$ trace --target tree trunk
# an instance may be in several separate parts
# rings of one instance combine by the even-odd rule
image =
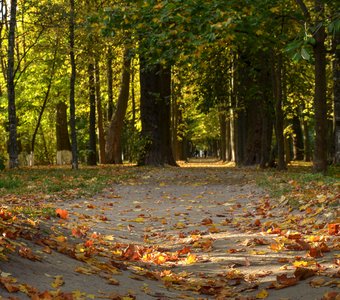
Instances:
[[[96,98],[95,75],[95,70],[94,66],[91,62],[88,66],[89,91],[89,104],[90,108],[89,127],[89,142],[87,156],[87,164],[91,166],[93,166],[97,164],[96,153]]]
[[[304,159],[304,142],[302,129],[300,119],[297,115],[294,115],[293,119],[292,119],[293,139],[293,150],[294,156],[293,160],[295,160],[300,161]]]
[[[70,104],[70,125],[71,129],[72,149],[72,169],[77,170],[78,168],[77,140],[76,126],[75,113],[75,92],[76,70],[76,66],[74,49],[75,35],[74,37],[75,23],[75,15],[74,0],[70,0],[70,9],[69,30],[70,58],[71,65],[70,88],[70,96],[69,100]]]
[[[96,59],[95,64],[95,78],[96,94],[97,114],[98,119],[97,122],[98,130],[99,150],[99,162],[102,164],[106,163],[105,162],[105,136],[103,122],[103,115],[102,106],[101,95],[100,74],[100,70],[99,63],[98,59]]]
[[[107,120],[111,120],[113,115],[114,108],[113,99],[113,71],[112,66],[113,60],[113,56],[111,47],[109,45],[107,56],[107,87],[108,101],[107,116]]]
[[[226,161],[230,162],[232,159],[231,148],[232,150],[231,143],[231,117],[229,116],[226,120]]]
[[[340,32],[334,33],[333,44],[334,51],[335,56],[333,62],[333,90],[334,96],[333,94],[334,100],[334,144],[335,148],[334,155],[334,164],[339,165],[340,163],[340,47],[339,49],[340,41]]]
[[[278,155],[278,170],[285,170],[286,168],[285,156],[284,127],[284,117],[282,107],[283,98],[282,81],[282,57],[279,55],[276,67],[274,61],[273,62],[272,70],[274,83],[273,86],[274,90],[275,106],[275,130],[277,143]],[[273,59],[275,57],[273,54]]]
[[[15,46],[16,15],[17,11],[17,0],[11,0],[10,20],[10,24],[8,36],[8,58],[7,79],[8,101],[8,110],[9,132],[8,150],[9,156],[9,168],[15,168],[19,166],[18,157],[17,125],[16,109],[15,98],[15,84],[14,80],[15,74],[14,66]]]
[[[145,146],[139,160],[139,165],[148,165],[161,166],[165,164],[176,165],[172,152],[170,128],[171,124],[170,115],[171,78],[171,72],[169,67],[165,68],[160,65],[148,66],[145,65],[143,58],[140,58],[140,64],[141,105],[142,137],[144,138]]]
[[[304,161],[309,162],[311,161],[311,156],[312,158],[311,151],[311,144],[309,132],[309,126],[307,120],[304,120],[303,122],[303,126],[304,148]]]
[[[118,98],[116,111],[112,117],[108,131],[106,137],[105,153],[106,157],[106,163],[118,164],[122,164],[122,154],[121,139],[125,116],[127,108],[129,95],[130,82],[130,78],[131,56],[130,51],[126,49],[124,53],[122,75],[120,93]]]
[[[55,49],[53,59],[50,75],[48,82],[47,88],[42,106],[39,115],[37,123],[32,137],[31,144],[31,149],[30,160],[29,165],[32,166],[34,165],[34,156],[35,144],[36,136],[38,132],[43,114],[45,110],[49,96],[52,85],[52,82],[55,74],[56,60],[57,53],[58,49],[58,45],[59,43],[58,40],[56,46],[55,44]]]
[[[57,164],[61,165],[63,164],[67,164],[71,163],[72,159],[72,148],[70,142],[68,130],[67,117],[67,107],[65,103],[60,101],[57,105],[56,124],[56,131],[57,153]]]
[[[316,172],[327,172],[327,112],[326,89],[326,54],[325,41],[326,37],[325,28],[322,24],[318,28],[314,35],[316,42],[314,47],[315,67],[315,87],[314,102],[315,124],[315,140],[314,149],[313,170]],[[321,0],[315,0],[315,11],[323,16],[324,11],[324,6]],[[322,21],[318,20],[322,23]]]
[[[220,158],[224,163],[226,160],[226,155],[227,147],[226,142],[227,138],[226,125],[226,115],[224,112],[220,112],[219,115],[220,134]]]

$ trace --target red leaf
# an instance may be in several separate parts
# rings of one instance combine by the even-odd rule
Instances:
[[[56,208],[56,213],[59,218],[66,219],[68,218],[68,214],[67,210],[65,210],[58,208],[57,210]]]

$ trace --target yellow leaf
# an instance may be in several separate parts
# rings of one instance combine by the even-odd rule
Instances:
[[[54,239],[58,242],[62,242],[61,243],[65,242],[67,238],[64,236],[59,236]]]
[[[82,267],[78,267],[75,269],[75,273],[76,272],[87,275],[94,274],[94,271],[88,268]]]
[[[108,281],[109,284],[114,285],[119,285],[120,284],[119,281],[113,278],[110,278]]]
[[[54,282],[50,285],[54,288],[58,288],[64,284],[63,276],[59,275],[57,276],[55,276],[55,279]]]
[[[141,223],[145,222],[145,219],[143,217],[140,217],[130,220],[130,222],[134,222]]]
[[[256,295],[256,299],[264,299],[268,297],[269,293],[268,294],[267,290],[264,289],[262,290]]]
[[[307,267],[314,264],[314,262],[302,261],[294,261],[293,264],[295,267]]]
[[[186,225],[184,223],[180,222],[179,222],[174,226],[178,229],[181,229],[186,227]]]
[[[189,253],[185,261],[186,264],[192,264],[196,262],[197,262],[197,256],[195,254],[191,254]]]

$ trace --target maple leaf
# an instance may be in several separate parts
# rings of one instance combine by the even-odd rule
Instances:
[[[65,210],[58,208],[57,210],[56,208],[56,212],[55,210],[57,216],[62,219],[68,219],[68,212],[69,211]]]
[[[189,253],[184,262],[187,264],[192,264],[196,262],[197,262],[198,259],[196,255],[194,254]]]

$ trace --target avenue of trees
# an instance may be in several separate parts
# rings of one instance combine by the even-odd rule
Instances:
[[[325,172],[329,163],[340,164],[340,13],[337,1],[323,0],[189,0],[185,1],[173,0],[1,0],[0,27],[0,163],[12,168],[22,165],[71,163],[73,169],[77,169],[79,161],[88,165],[105,164],[119,164],[126,160],[143,165],[176,165],[176,160],[186,160],[198,150],[204,150],[224,161],[235,161],[237,165],[258,165],[263,168],[275,166],[283,171],[291,160],[313,161],[314,172]]]

